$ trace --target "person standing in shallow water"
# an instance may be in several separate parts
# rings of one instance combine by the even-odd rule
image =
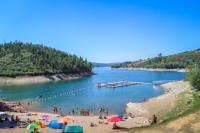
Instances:
[[[108,108],[106,108],[106,115],[110,114],[109,113]]]
[[[55,105],[55,107],[53,107],[53,111],[54,113],[58,113],[58,109]]]

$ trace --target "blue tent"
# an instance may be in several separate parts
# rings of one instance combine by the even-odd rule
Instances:
[[[63,125],[62,123],[57,123],[57,121],[55,120],[53,121],[51,121],[48,125],[49,128],[60,129],[62,129]]]
[[[65,126],[62,131],[62,133],[83,133],[83,127],[79,126]]]
[[[0,122],[0,128],[15,128],[17,125],[17,123],[8,121],[2,121],[4,122]]]

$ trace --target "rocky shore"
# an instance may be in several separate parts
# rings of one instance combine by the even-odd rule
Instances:
[[[3,99],[1,100],[0,101],[0,111],[3,111],[16,112],[24,113],[27,112],[27,109],[20,104],[22,103],[12,101],[8,101],[8,100]]]
[[[16,85],[33,84],[42,83],[54,81],[65,80],[73,80],[83,78],[83,77],[92,75],[94,73],[84,72],[86,73],[74,74],[62,74],[64,73],[59,74],[49,75],[33,76],[26,76],[11,78],[13,77],[0,77],[0,85]]]

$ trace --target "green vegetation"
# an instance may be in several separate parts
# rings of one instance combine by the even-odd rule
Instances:
[[[197,66],[189,68],[189,71],[187,73],[187,79],[193,87],[195,89],[200,90],[200,67],[196,65]]]
[[[196,63],[188,67],[187,78],[188,82],[189,81],[193,88],[193,89],[188,90],[181,93],[177,96],[176,104],[175,108],[168,113],[164,116],[160,118],[160,123],[157,124],[144,127],[134,128],[129,129],[128,131],[131,132],[141,131],[148,130],[154,131],[161,130],[168,132],[170,130],[168,126],[167,128],[166,126],[169,122],[173,122],[173,121],[183,117],[187,116],[191,114],[195,114],[198,115],[200,110],[200,68],[198,62],[196,65]],[[185,123],[179,130],[181,133],[181,131],[188,132],[190,131],[193,132],[193,128],[191,128],[192,123],[190,122],[196,123],[200,122],[199,119],[200,118],[193,118],[195,119],[187,122],[189,123]]]
[[[163,117],[161,122],[157,124],[144,127],[135,128],[131,128],[127,130],[130,132],[133,132],[146,130],[148,131],[152,129],[156,129],[152,131],[154,131],[163,129],[163,130],[167,131],[169,130],[165,127],[166,125],[166,124],[170,122],[178,119],[188,115],[199,111],[200,109],[200,92],[198,91],[193,90],[189,90],[179,94],[177,97],[176,105],[174,109]]]
[[[13,76],[34,75],[45,75],[61,73],[70,74],[76,73],[91,72],[92,70],[92,64],[85,60],[81,57],[77,57],[76,55],[72,55],[58,50],[41,45],[34,45],[31,43],[25,43],[17,41],[13,42],[12,42],[1,44],[0,45],[0,76],[8,76],[12,77]]]
[[[167,56],[163,56],[161,53],[156,57],[150,59],[140,60],[132,62],[128,62],[122,63],[119,65],[113,67],[124,67],[141,68],[162,68],[169,69],[186,68],[188,66],[195,64],[199,64],[200,62],[200,49],[196,49],[198,50],[190,51],[189,51],[172,55]]]
[[[198,109],[199,109],[200,102],[200,98],[196,92],[191,90],[187,90],[187,91],[181,93],[177,96],[176,105],[174,109],[167,114],[161,119],[163,119],[162,124],[169,122],[178,118],[181,116],[184,116],[188,114],[192,113]]]
[[[177,96],[176,105],[175,107],[172,111],[167,114],[162,118],[163,120],[161,124],[164,124],[181,117],[187,115],[196,111],[200,108],[200,100],[199,93],[195,93],[197,92],[191,90],[187,90],[187,91],[181,93]]]

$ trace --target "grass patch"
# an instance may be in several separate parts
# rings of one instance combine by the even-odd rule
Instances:
[[[196,112],[194,111],[198,111],[200,108],[200,92],[192,90],[194,91],[190,92],[192,91],[187,91],[180,94],[179,94],[176,105],[175,109],[168,113],[165,117],[164,121],[161,123],[159,124],[165,124],[171,121],[187,115]],[[190,102],[191,101],[190,105],[188,102]]]
[[[189,91],[186,91],[182,93],[181,93],[177,96],[176,105],[174,109],[168,113],[161,119],[164,119],[160,122],[163,123],[173,120],[174,119],[175,119],[181,115],[193,105],[194,100],[192,100],[193,98],[193,92],[192,92],[188,90]],[[191,102],[190,104],[188,103],[191,98]]]

